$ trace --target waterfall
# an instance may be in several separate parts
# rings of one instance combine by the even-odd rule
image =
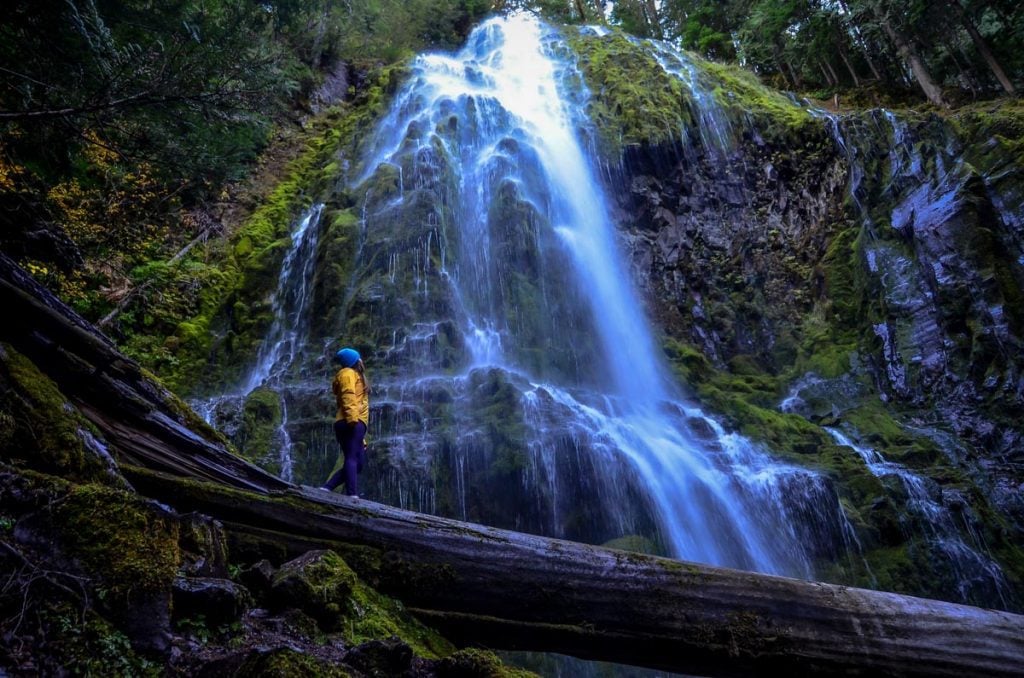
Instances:
[[[273,314],[271,323],[258,350],[256,360],[239,388],[228,393],[192,403],[193,407],[206,422],[213,424],[227,409],[234,418],[238,418],[247,396],[260,387],[271,387],[277,391],[280,399],[281,419],[276,432],[277,461],[282,479],[293,480],[292,439],[288,429],[289,411],[285,390],[290,370],[297,365],[309,335],[309,307],[313,289],[313,274],[320,229],[319,224],[324,205],[316,204],[304,211],[294,225],[271,302]],[[220,428],[230,430],[233,426],[225,422],[217,422]]]
[[[935,495],[925,480],[902,465],[886,460],[878,451],[853,441],[848,435],[834,428],[824,428],[838,444],[853,449],[864,461],[870,472],[878,478],[896,477],[906,497],[906,508],[903,521],[911,539],[923,539],[935,562],[949,564],[957,583],[957,589],[961,602],[977,604],[990,600],[998,600],[1005,606],[1007,602],[1009,586],[999,565],[987,554],[977,535],[972,535],[976,543],[972,546],[965,542],[953,514]],[[916,534],[912,518],[920,523],[920,533]],[[965,519],[961,521],[971,533],[971,523]]]
[[[257,359],[246,380],[243,392],[248,393],[268,382],[279,382],[293,365],[307,338],[309,322],[308,309],[312,289],[313,271],[319,233],[319,222],[323,209],[323,204],[316,204],[304,213],[291,233],[290,242],[280,273],[272,302],[273,320],[258,352]]]
[[[692,102],[691,106],[701,143],[706,152],[718,158],[722,162],[734,147],[732,126],[726,113],[716,101],[713,94],[700,84],[697,68],[687,55],[666,42],[652,39],[642,40],[631,38],[635,43],[648,46],[653,56],[665,72],[680,79],[689,90]]]
[[[603,188],[581,141],[587,95],[560,34],[523,15],[489,21],[475,29],[460,53],[420,55],[377,131],[355,191],[365,192],[367,241],[363,259],[377,295],[358,302],[352,312],[372,312],[380,325],[396,324],[380,353],[387,376],[376,385],[372,435],[410,472],[430,465],[430,459],[446,458],[456,492],[446,511],[461,518],[487,520],[487,503],[508,500],[506,526],[573,538],[598,540],[643,533],[672,556],[721,565],[810,578],[813,559],[841,548],[849,530],[833,487],[819,474],[777,462],[744,437],[729,432],[686,400],[666,374],[618,242]],[[520,487],[491,482],[495,476],[520,478]],[[406,487],[401,496],[418,496]]]

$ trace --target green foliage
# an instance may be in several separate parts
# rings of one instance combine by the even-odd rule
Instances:
[[[679,39],[682,46],[710,59],[733,59],[736,55],[734,43],[731,35],[735,30],[735,23],[738,18],[738,3],[713,0],[667,0],[663,5],[663,19],[668,35]]]
[[[314,90],[342,58],[352,65],[352,84],[362,86],[365,70],[422,48],[454,46],[491,7],[482,0],[338,2],[281,0],[259,3],[232,0],[116,3],[90,0],[17,1],[8,9],[0,37],[0,244],[77,310],[93,321],[112,313],[117,321],[106,330],[135,344],[132,350],[154,368],[175,360],[176,340],[160,345],[173,331],[165,323],[193,315],[211,273],[200,256],[184,262],[175,257],[194,240],[216,239],[220,225],[201,204],[226,197],[223,185],[243,179],[281,122],[287,127],[309,106]],[[342,93],[366,99],[366,91]],[[240,256],[248,243],[239,242]]]
[[[490,11],[490,3],[485,0],[374,0],[370,2],[348,3],[344,10],[337,9],[338,50],[343,57],[353,59],[378,59],[388,62],[400,60],[419,50],[426,48],[450,48],[456,46],[465,38],[472,26]]]
[[[1007,0],[988,2],[969,0],[898,2],[894,0],[848,0],[839,3],[825,0],[664,0],[657,9],[658,30],[668,38],[708,58],[737,61],[782,88],[816,92],[824,98],[838,92],[868,90],[875,106],[894,93],[900,98],[907,87],[907,74],[912,56],[950,99],[988,97],[1004,93],[990,64],[982,54],[989,49],[996,64],[1021,86],[1024,15],[1020,5]],[[637,0],[617,0],[611,17],[625,29],[640,34],[656,34],[637,16]],[[971,36],[969,29],[976,29],[983,46]]]
[[[70,605],[49,603],[41,614],[42,621],[54,638],[47,650],[61,660],[65,669],[74,676],[135,676],[153,678],[162,675],[161,666],[135,652],[126,636],[93,612],[86,613],[83,618],[80,611],[72,609]]]

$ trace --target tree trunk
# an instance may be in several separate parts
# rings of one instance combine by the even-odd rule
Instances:
[[[826,69],[823,62],[819,59],[818,63],[821,71],[826,81],[829,86],[835,86],[835,82],[830,74]]]
[[[784,78],[788,83],[792,83],[791,86],[794,90],[802,88],[802,82],[799,74],[793,67],[791,62],[785,58],[777,44],[773,45],[773,55],[777,67],[782,74]],[[786,70],[788,67],[788,76]]]
[[[661,26],[658,12],[655,0],[645,0],[644,4],[646,17],[651,31],[651,35],[659,39],[663,39],[664,35]]]
[[[888,17],[880,12],[878,15],[884,30],[897,49],[898,53],[909,65],[919,85],[930,102],[937,106],[945,108],[948,107],[942,96],[941,91],[931,78],[921,58],[909,43],[905,36],[892,25]]]
[[[578,12],[580,16],[580,20],[585,23],[588,20],[584,8],[582,0],[575,0],[575,4]]]
[[[899,595],[713,567],[506,531],[412,512],[315,490],[295,488],[263,497],[207,483],[187,482],[131,467],[124,472],[140,491],[178,509],[211,515],[223,522],[234,552],[262,541],[278,549],[285,543],[297,554],[311,548],[336,547],[358,572],[456,643],[507,649],[548,651],[696,675],[784,675],[1019,676],[1024,669],[1024,616]]]
[[[841,59],[847,68],[853,80],[855,87],[859,88],[861,85],[860,79],[853,65],[848,56],[847,51],[842,41],[841,36],[837,36],[837,49]]]
[[[312,547],[336,548],[369,583],[401,598],[410,609],[457,642],[499,648],[555,651],[583,657],[706,675],[743,675],[782,672],[794,675],[1017,676],[1024,674],[1024,616],[941,602],[694,564],[472,525],[290,485],[231,455],[219,437],[115,349],[113,344],[0,253],[0,298],[8,318],[0,327],[0,338],[33,360],[98,428],[136,490],[182,511],[199,511],[224,522],[235,554],[268,545],[282,558]]]
[[[973,101],[978,99],[978,89],[975,85],[976,81],[970,72],[970,64],[968,59],[968,66],[965,67],[961,60],[956,57],[956,47],[947,42],[946,47],[952,60],[957,68],[961,81],[971,92]],[[962,53],[965,58],[967,57]]]
[[[838,75],[828,60],[822,60],[831,75],[834,82],[835,82],[836,86],[840,86],[840,79]]]
[[[777,57],[775,63],[777,69],[781,75],[786,85],[787,89],[795,91],[797,89],[796,85],[792,81],[783,63]]]
[[[1016,89],[992,53],[986,42],[958,0],[947,0],[958,16],[974,43],[977,50],[992,71],[1003,88],[1009,95],[1014,96]]]

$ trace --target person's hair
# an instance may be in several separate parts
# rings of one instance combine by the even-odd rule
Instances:
[[[366,393],[370,394],[370,385],[365,374],[365,366],[363,360],[360,358],[352,367],[359,375]]]

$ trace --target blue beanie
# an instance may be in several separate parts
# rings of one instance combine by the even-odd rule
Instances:
[[[335,361],[339,363],[344,367],[351,367],[357,363],[361,358],[360,354],[353,348],[346,347],[338,351],[335,355]]]

